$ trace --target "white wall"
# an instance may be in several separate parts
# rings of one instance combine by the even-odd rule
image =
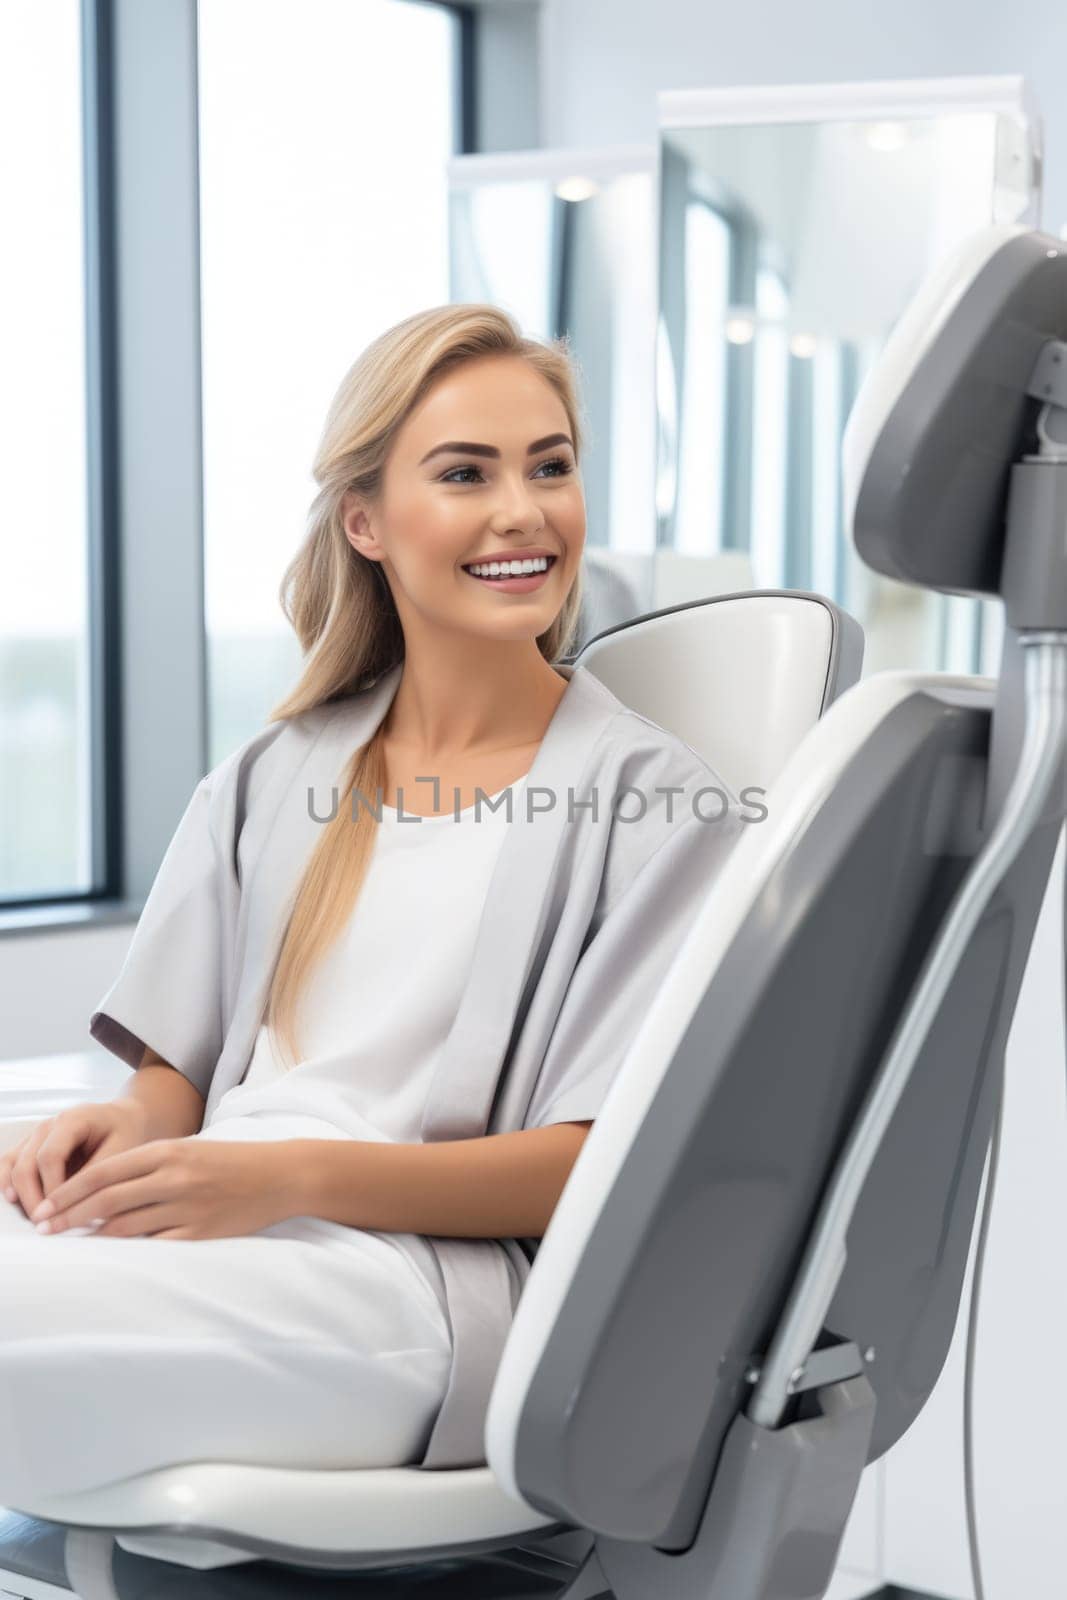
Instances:
[[[1067,1255],[1061,1234],[1067,1214],[1067,1110],[1065,1090],[1063,987],[1064,846],[1061,839],[1022,986],[1006,1056],[1006,1100],[1000,1167],[980,1306],[975,1414],[976,1479],[980,1540],[986,1600],[1061,1600],[1067,1586],[1067,1481],[1062,1444],[1067,1432],[1067,1387],[1060,1380],[1057,1355],[1067,1327]],[[898,1584],[957,1600],[971,1600],[962,1464],[962,1428],[965,1340],[970,1295],[968,1282],[946,1367],[930,1401],[907,1435],[886,1458],[882,1543],[886,1576]]]
[[[132,935],[134,923],[117,923],[0,937],[0,1060],[99,1049],[88,1033],[89,1016],[118,975]]]

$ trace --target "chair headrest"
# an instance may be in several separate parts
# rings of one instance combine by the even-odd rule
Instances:
[[[854,618],[821,595],[799,591],[755,590],[738,594],[716,595],[652,612],[606,630],[588,641],[576,658],[629,707],[684,740],[739,796],[745,787],[768,789],[791,755],[831,702],[860,678],[864,633]]]
[[[1036,422],[1042,401],[1029,391],[1040,351],[1051,341],[1067,339],[1067,245],[1053,236],[1013,224],[987,227],[964,241],[927,278],[895,328],[857,398],[845,432],[843,458],[844,518],[864,563],[887,576],[945,593],[999,595],[1005,531],[1005,511],[1012,463],[1037,446]]]

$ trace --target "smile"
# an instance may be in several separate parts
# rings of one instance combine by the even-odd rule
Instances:
[[[476,563],[461,567],[463,571],[475,581],[498,588],[504,592],[529,592],[539,587],[556,561],[556,556],[531,558],[506,562]]]

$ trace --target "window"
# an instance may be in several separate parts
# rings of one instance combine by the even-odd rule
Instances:
[[[315,490],[310,468],[331,396],[356,356],[379,332],[412,312],[449,301],[446,161],[457,151],[460,18],[452,7],[396,0],[201,0],[199,13],[201,230],[204,442],[205,598],[209,659],[210,763],[215,764],[260,726],[300,672],[299,646],[280,608],[278,592],[284,569],[302,539]]]
[[[84,894],[94,886],[91,842],[88,587],[87,381],[81,15],[78,0],[6,0],[0,13],[0,209],[5,220],[6,244],[0,258],[0,349],[4,350],[0,402],[3,471],[0,475],[0,857],[0,904]]]

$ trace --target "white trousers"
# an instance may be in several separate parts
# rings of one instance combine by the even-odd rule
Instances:
[[[420,1460],[447,1386],[452,1365],[449,1321],[430,1285],[389,1237],[309,1217],[291,1218],[247,1236],[205,1240],[94,1237],[92,1233],[40,1235],[19,1206],[0,1197],[0,1505],[32,1511],[25,1497],[84,1490],[156,1467],[199,1461],[336,1469],[405,1465]]]

